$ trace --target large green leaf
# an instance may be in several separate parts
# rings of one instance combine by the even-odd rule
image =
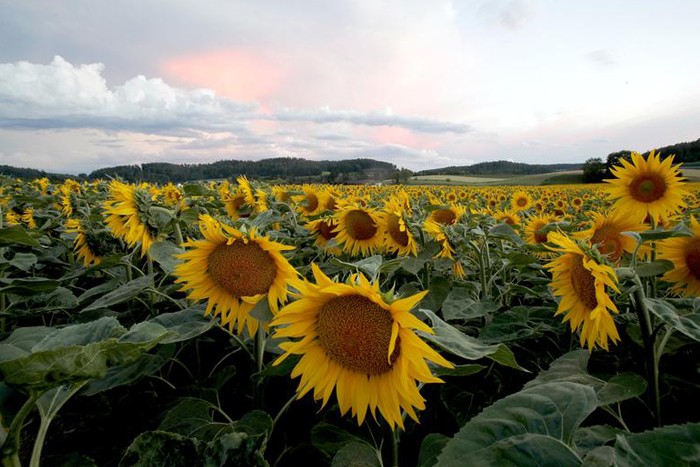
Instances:
[[[464,287],[456,287],[451,290],[445,299],[442,304],[442,314],[446,320],[465,320],[485,316],[497,310],[498,305],[490,301],[479,301],[475,300],[473,291]]]
[[[438,458],[438,466],[490,466],[513,465],[553,466],[581,466],[581,460],[573,450],[572,441],[574,432],[596,407],[596,397],[592,387],[570,382],[547,383],[526,389],[498,401],[468,422],[447,444]]]
[[[164,271],[169,274],[172,274],[176,265],[180,263],[180,262],[175,256],[185,251],[170,241],[162,241],[153,244],[149,250],[149,255],[155,262],[159,264]]]
[[[659,467],[700,466],[700,422],[682,425],[671,425],[640,433],[623,435],[618,434],[614,449],[615,466],[624,467],[652,466]]]
[[[592,387],[596,392],[598,406],[606,406],[636,397],[644,393],[647,385],[643,377],[633,373],[622,373],[615,375],[606,381],[589,374],[587,368],[591,353],[582,349],[578,349],[567,353],[552,362],[549,369],[543,371],[534,379],[526,384],[525,389],[548,383],[557,382],[574,382]]]
[[[490,322],[479,331],[479,338],[488,343],[501,343],[539,336],[546,332],[557,332],[559,328],[563,327],[560,320],[554,317],[554,308],[545,306],[519,306],[494,313]]]
[[[0,246],[4,246],[6,245],[11,246],[22,245],[26,246],[39,247],[40,243],[32,237],[29,234],[22,226],[15,225],[3,228],[0,228]]]
[[[0,374],[7,383],[37,390],[48,389],[64,384],[70,384],[95,378],[103,378],[110,367],[129,364],[137,360],[144,353],[169,334],[163,326],[156,323],[139,323],[129,331],[122,327],[115,318],[104,317],[92,322],[67,326],[60,329],[51,329],[43,327],[18,329],[6,340],[0,343]]]
[[[663,321],[677,330],[696,341],[700,341],[700,313],[694,312],[683,315],[669,302],[661,299],[645,298],[644,301],[648,309],[655,315]]]
[[[29,277],[31,278],[8,278],[0,279],[0,293],[8,293],[20,295],[33,295],[39,293],[46,293],[51,292],[57,288],[60,284],[58,281],[49,279]]]
[[[146,275],[130,281],[124,284],[99,298],[82,310],[82,312],[90,311],[104,308],[108,308],[112,306],[129,300],[137,296],[142,292],[153,284],[154,275]]]
[[[421,443],[417,465],[419,467],[431,467],[437,463],[437,458],[449,441],[451,439],[444,435],[437,433],[430,433],[425,437]]]
[[[330,457],[347,445],[351,443],[365,443],[362,439],[340,427],[324,422],[315,425],[311,431],[311,441],[314,446],[326,454]]]
[[[488,345],[473,337],[467,335],[442,320],[434,313],[431,310],[425,309],[418,310],[429,317],[431,321],[434,334],[419,332],[421,336],[444,350],[467,360],[477,360],[485,357],[507,366],[521,370],[527,371],[518,364],[512,352],[508,347],[503,344]]]
[[[171,334],[159,342],[165,344],[179,342],[191,339],[204,333],[214,327],[215,321],[209,318],[204,316],[204,305],[199,305],[176,312],[160,314],[149,321],[162,325]]]

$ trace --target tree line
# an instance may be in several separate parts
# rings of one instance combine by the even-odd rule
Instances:
[[[605,162],[599,157],[590,158],[582,165],[584,181],[588,183],[598,183],[607,178],[613,178],[611,171],[612,167],[621,165],[621,160],[631,161],[631,157],[632,151],[628,150],[623,150],[608,154]],[[680,163],[687,164],[700,163],[700,139],[694,141],[679,143],[663,147],[655,150],[660,156],[662,160],[669,156],[674,155],[674,164]],[[642,154],[646,157],[652,152],[648,151]]]

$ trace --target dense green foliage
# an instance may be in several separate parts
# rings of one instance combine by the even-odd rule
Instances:
[[[356,159],[336,161],[313,161],[300,158],[288,158],[282,157],[257,161],[235,160],[226,160],[202,164],[146,163],[148,164],[112,167],[98,170],[91,173],[90,178],[118,177],[127,181],[172,182],[233,178],[243,175],[251,178],[264,179],[281,179],[294,182],[303,181],[310,181],[340,183],[387,179],[393,177],[397,169],[393,164],[369,159]]]
[[[435,175],[439,174],[452,175],[487,174],[515,174],[528,175],[570,170],[576,170],[581,168],[581,164],[529,164],[500,160],[502,161],[483,162],[467,166],[452,166],[436,169],[425,170],[417,173],[417,175]]]

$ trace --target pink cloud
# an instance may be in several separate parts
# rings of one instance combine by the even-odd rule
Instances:
[[[438,142],[433,138],[428,135],[416,134],[405,128],[385,126],[381,126],[369,130],[369,137],[372,142],[379,144],[393,144],[422,149],[434,149],[438,147]]]
[[[177,84],[193,87],[202,87],[212,89],[219,95],[238,100],[250,100],[262,103],[279,88],[285,74],[283,67],[273,61],[269,55],[263,50],[251,48],[238,48],[234,49],[211,51],[192,55],[169,58],[160,63],[161,70],[167,79]]]

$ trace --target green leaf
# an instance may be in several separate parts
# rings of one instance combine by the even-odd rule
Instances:
[[[626,435],[618,434],[614,448],[615,454],[616,466],[623,467],[636,467],[642,465],[646,465],[658,467],[670,467],[700,465],[700,423],[692,423],[683,425],[669,425],[646,432]]]
[[[436,376],[469,376],[478,373],[487,367],[483,365],[477,364],[467,364],[463,365],[456,365],[452,368],[436,367],[432,369],[432,373]]]
[[[473,337],[467,335],[445,322],[435,315],[432,311],[425,309],[418,310],[429,317],[431,321],[434,334],[430,334],[418,331],[422,338],[427,340],[448,352],[468,360],[477,360],[486,357],[504,365],[524,371],[527,371],[516,362],[513,353],[503,344],[489,345],[484,343]]]
[[[163,230],[172,222],[175,217],[175,213],[173,210],[169,209],[159,206],[152,206],[148,208],[148,224],[154,227],[159,230]]]
[[[649,310],[660,319],[670,326],[696,341],[700,341],[700,313],[696,312],[684,315],[681,315],[675,307],[667,301],[661,299],[645,298],[644,302]]]
[[[351,263],[342,261],[337,258],[332,258],[329,263],[355,271],[360,271],[372,278],[377,277],[382,264],[383,258],[381,255],[376,255]]]
[[[559,383],[548,383],[525,389],[496,402],[463,426],[447,444],[438,458],[440,466],[540,465],[579,466],[582,462],[572,449],[573,434],[579,426],[596,408],[596,396],[592,388],[574,383],[563,382]]]
[[[250,316],[264,323],[269,323],[274,317],[274,316],[269,306],[269,303],[266,297],[262,297],[264,298],[258,301],[250,312]]]
[[[678,224],[671,229],[667,230],[660,228],[636,233],[642,241],[654,241],[677,237],[692,237],[694,233],[683,224]],[[628,236],[631,232],[624,232]]]
[[[21,270],[26,272],[30,271],[33,266],[37,263],[37,256],[33,254],[29,253],[16,253],[13,258],[8,263]]]
[[[310,435],[313,446],[317,448],[329,456],[331,456],[350,443],[363,443],[364,441],[356,436],[337,426],[322,421],[313,427]]]
[[[27,296],[39,293],[48,293],[53,291],[60,285],[59,281],[41,278],[7,278],[3,279],[0,279],[0,284],[6,284],[0,288],[0,293],[8,293]]]
[[[645,379],[639,375],[632,373],[621,373],[614,376],[607,381],[604,386],[597,391],[598,403],[599,406],[608,405],[626,400],[640,395],[644,393],[648,384]]]
[[[204,467],[199,450],[199,444],[196,440],[174,433],[159,431],[143,432],[134,440],[127,450],[119,465],[125,467],[147,467],[158,466],[181,467]]]
[[[572,382],[592,387],[596,392],[599,407],[616,403],[638,396],[646,390],[646,381],[641,376],[631,373],[622,373],[614,376],[607,381],[598,378],[588,373],[587,369],[590,353],[582,348],[567,353],[552,362],[549,369],[543,371],[533,380],[526,384],[524,388],[530,388],[540,385],[555,382]]]
[[[217,410],[216,406],[205,400],[196,398],[183,398],[177,405],[170,409],[159,426],[159,430],[171,432],[206,441],[215,437],[223,430],[231,430],[231,427],[220,423],[214,424],[212,417],[213,412]]]
[[[215,321],[203,315],[203,306],[197,306],[176,312],[160,314],[149,321],[162,325],[171,334],[159,342],[162,344],[166,344],[184,341],[198,336],[206,332],[215,325]]]
[[[174,354],[175,346],[163,345],[156,354],[145,353],[136,361],[127,365],[109,368],[103,378],[90,381],[80,394],[88,396],[94,395],[116,387],[132,383],[144,376],[153,374],[159,370],[167,363]]]
[[[381,457],[377,450],[364,443],[356,442],[351,442],[339,450],[333,458],[331,465],[333,467],[382,467]]]
[[[660,275],[675,268],[674,265],[671,261],[667,260],[657,260],[652,262],[642,262],[638,263],[634,269],[639,277],[647,277]]]
[[[90,311],[105,308],[109,308],[114,305],[127,301],[137,296],[142,292],[153,284],[154,275],[153,274],[140,277],[124,284],[111,292],[107,293],[85,308],[81,312]]]
[[[436,433],[430,433],[425,437],[421,443],[417,465],[417,467],[433,467],[437,462],[437,458],[450,439],[444,435]]]
[[[176,265],[181,262],[174,256],[184,252],[184,250],[173,243],[169,241],[162,241],[153,244],[149,250],[149,254],[152,259],[161,266],[161,267],[165,273],[172,274]]]
[[[21,226],[17,225],[3,228],[0,228],[0,246],[10,246],[21,245],[35,247],[40,247],[40,243],[35,239]]]
[[[184,184],[183,189],[184,195],[188,197],[197,196],[207,196],[211,194],[210,190],[206,186],[199,184]]]
[[[402,257],[401,260],[401,267],[408,272],[414,275],[418,274],[429,260],[428,258],[412,257]]]
[[[590,358],[590,353],[585,350],[579,349],[568,352],[551,363],[549,369],[540,372],[536,378],[528,382],[524,387],[530,388],[544,384],[555,382],[572,382],[590,386],[596,389],[601,389],[606,382],[589,374],[587,370],[588,362]]]
[[[157,330],[154,325],[135,325],[129,333],[114,318],[104,317],[92,322],[69,326],[46,333],[46,328],[41,327],[32,333],[28,328],[18,329],[5,341],[0,344],[0,374],[8,383],[36,390],[44,390],[63,385],[68,385],[95,378],[103,378],[111,367],[130,364],[155,345],[168,332],[163,329]]]
[[[493,313],[491,322],[482,327],[479,333],[479,338],[488,343],[502,343],[540,336],[546,332],[558,333],[563,326],[560,320],[554,316],[555,308],[543,306],[519,306],[506,310],[502,310],[497,313]]]
[[[512,226],[506,223],[501,223],[496,225],[489,229],[489,235],[493,237],[499,238],[506,239],[518,245],[524,245],[524,240],[520,236],[513,228]]]
[[[474,299],[473,291],[464,287],[458,287],[451,290],[445,299],[442,304],[442,314],[445,320],[466,320],[485,316],[497,310],[500,306],[490,301],[478,301]]]
[[[576,430],[574,436],[574,443],[578,452],[581,453],[588,453],[593,449],[604,445],[615,440],[618,433],[623,433],[623,430],[614,428],[606,425],[594,425],[596,426],[585,427],[581,427]]]

